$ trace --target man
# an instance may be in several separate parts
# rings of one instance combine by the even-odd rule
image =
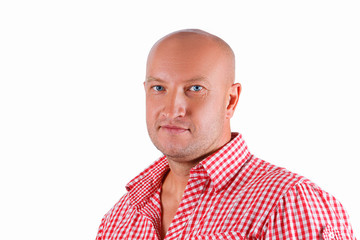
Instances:
[[[126,187],[128,191],[120,200],[104,217],[100,226],[97,239],[238,239],[355,239],[345,211],[337,200],[305,178],[256,158],[249,152],[241,134],[231,132],[230,119],[235,111],[241,90],[241,85],[234,82],[235,61],[233,51],[222,39],[201,30],[182,30],[170,34],[159,40],[152,48],[148,57],[145,82],[146,102],[146,117],[148,132],[153,143],[164,155],[130,182]]]

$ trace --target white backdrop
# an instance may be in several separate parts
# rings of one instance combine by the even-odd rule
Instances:
[[[167,33],[184,28],[199,28],[220,36],[232,46],[237,58],[237,80],[244,86],[237,111],[232,121],[232,129],[242,133],[252,153],[270,162],[306,176],[339,199],[348,211],[356,234],[360,237],[359,151],[360,119],[359,115],[360,47],[360,5],[358,1],[233,1],[158,1],[4,1],[0,3],[0,199],[0,219],[1,239],[94,239],[102,217],[125,192],[124,185],[161,155],[147,138],[143,86],[147,53],[154,42]]]

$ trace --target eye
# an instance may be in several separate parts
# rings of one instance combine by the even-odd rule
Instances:
[[[189,90],[192,91],[197,92],[202,90],[203,88],[204,87],[197,85],[193,85],[195,86],[191,86]]]
[[[154,89],[156,91],[164,91],[165,90],[163,86],[157,85],[155,86],[153,86],[152,89]]]

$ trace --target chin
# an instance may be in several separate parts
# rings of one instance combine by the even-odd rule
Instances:
[[[166,145],[168,146],[163,146],[158,148],[164,155],[173,157],[180,157],[186,153],[187,152],[187,148],[185,147],[176,146],[172,145]]]

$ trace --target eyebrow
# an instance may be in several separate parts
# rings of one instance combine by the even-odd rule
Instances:
[[[199,77],[195,77],[187,80],[185,82],[189,84],[189,83],[193,83],[200,82],[210,85],[209,81],[205,78],[207,77],[200,76]],[[155,82],[165,83],[166,81],[161,79],[150,76],[146,78],[146,82],[150,82],[157,81]]]
[[[160,82],[166,82],[164,80],[149,76],[148,78],[147,76],[145,82],[151,82],[155,81]]]

